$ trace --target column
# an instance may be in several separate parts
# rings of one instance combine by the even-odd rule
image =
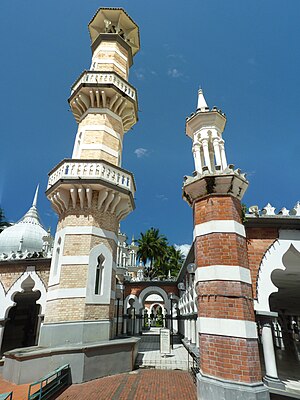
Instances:
[[[208,140],[206,139],[202,139],[202,144],[204,156],[205,163],[209,170],[210,172],[212,169],[210,159],[210,157],[208,145]]]
[[[38,343],[40,332],[41,327],[44,320],[44,314],[39,314],[38,316],[38,320],[37,324],[36,333],[35,345],[39,344]],[[0,349],[1,347],[1,342],[0,344]]]
[[[199,332],[198,321],[198,317],[195,321],[196,335],[196,347],[199,348]]]
[[[139,334],[140,333],[140,329],[141,317],[139,314],[136,314],[135,325],[135,334]]]
[[[222,140],[218,143],[220,143],[220,149],[222,164],[222,168],[223,170],[227,168],[227,163],[225,151],[224,144],[224,140]]]
[[[187,322],[187,338],[189,342],[191,339],[191,329],[190,324],[191,320],[190,322],[190,317],[188,317]]]
[[[191,343],[194,344],[196,343],[196,322],[194,318],[191,321]]]
[[[263,321],[262,334],[261,338],[265,363],[266,375],[264,378],[264,383],[269,386],[281,389],[284,389],[285,386],[282,381],[279,380],[277,370],[275,355],[273,340],[272,327],[272,323],[269,319]]]
[[[123,316],[123,334],[125,334],[126,336],[127,332],[127,324],[128,316],[129,315],[125,314]]]
[[[216,165],[220,166],[222,168],[221,154],[220,151],[219,139],[214,137],[213,142],[214,153],[216,161]]]
[[[195,170],[200,173],[202,173],[202,165],[200,151],[200,143],[198,142],[194,142],[193,148],[193,152],[195,165]]]
[[[0,356],[1,354],[2,343],[3,337],[5,326],[6,320],[1,320],[0,323]]]

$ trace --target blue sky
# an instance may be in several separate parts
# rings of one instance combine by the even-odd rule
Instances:
[[[170,242],[180,244],[192,242],[192,211],[181,198],[182,176],[191,174],[194,168],[190,140],[185,134],[185,117],[195,110],[199,84],[203,87],[208,105],[220,107],[227,114],[227,124],[224,135],[228,161],[248,173],[250,185],[243,201],[249,206],[257,203],[261,209],[268,201],[279,210],[284,206],[291,209],[299,199],[299,95],[300,77],[299,26],[300,4],[299,0],[211,1],[190,0],[186,1],[110,1],[105,4],[92,0],[85,2],[78,0],[26,1],[0,0],[0,43],[2,55],[0,65],[1,93],[1,109],[0,204],[9,220],[18,220],[30,206],[37,182],[42,186],[38,206],[43,224],[51,227],[54,234],[57,219],[43,193],[47,183],[47,174],[60,160],[71,156],[76,129],[76,124],[67,104],[70,87],[83,70],[89,68],[91,59],[90,44],[87,24],[99,6],[122,6],[140,26],[141,50],[135,57],[129,80],[138,90],[140,114],[135,128],[126,134],[124,144],[123,167],[133,172],[137,183],[136,210],[122,223],[122,230],[131,236],[154,226],[167,236]]]

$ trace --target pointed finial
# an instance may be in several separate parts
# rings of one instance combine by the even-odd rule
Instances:
[[[135,242],[134,235],[132,235],[131,245],[132,243],[134,246]]]
[[[198,91],[198,96],[197,111],[198,109],[203,110],[207,108],[208,108],[208,106],[204,97],[203,91],[201,87],[200,87]]]
[[[39,183],[36,188],[36,189],[32,205],[34,207],[38,206],[37,205],[37,200],[39,188]]]

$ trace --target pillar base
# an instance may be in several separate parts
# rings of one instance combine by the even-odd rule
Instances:
[[[264,384],[259,382],[254,384],[250,384],[219,379],[206,376],[201,374],[201,372],[197,374],[197,398],[200,400],[214,400],[218,399],[223,400],[270,400],[269,392],[268,388],[264,386]]]
[[[276,378],[268,377],[269,376],[264,376],[263,381],[265,385],[271,388],[279,390],[285,390],[285,385],[280,379]]]
[[[102,341],[111,339],[111,321],[107,320],[97,321],[81,321],[54,323],[42,324],[39,341],[39,346],[43,347],[66,346],[73,344],[84,344]]]

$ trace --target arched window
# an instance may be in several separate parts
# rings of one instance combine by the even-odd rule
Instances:
[[[105,257],[101,254],[97,259],[98,262],[96,267],[95,284],[95,294],[97,295],[101,295],[102,293],[102,279],[103,273]]]
[[[53,277],[56,277],[58,272],[59,258],[60,252],[61,238],[60,236],[57,243],[57,247],[56,249],[54,262],[53,269]]]

